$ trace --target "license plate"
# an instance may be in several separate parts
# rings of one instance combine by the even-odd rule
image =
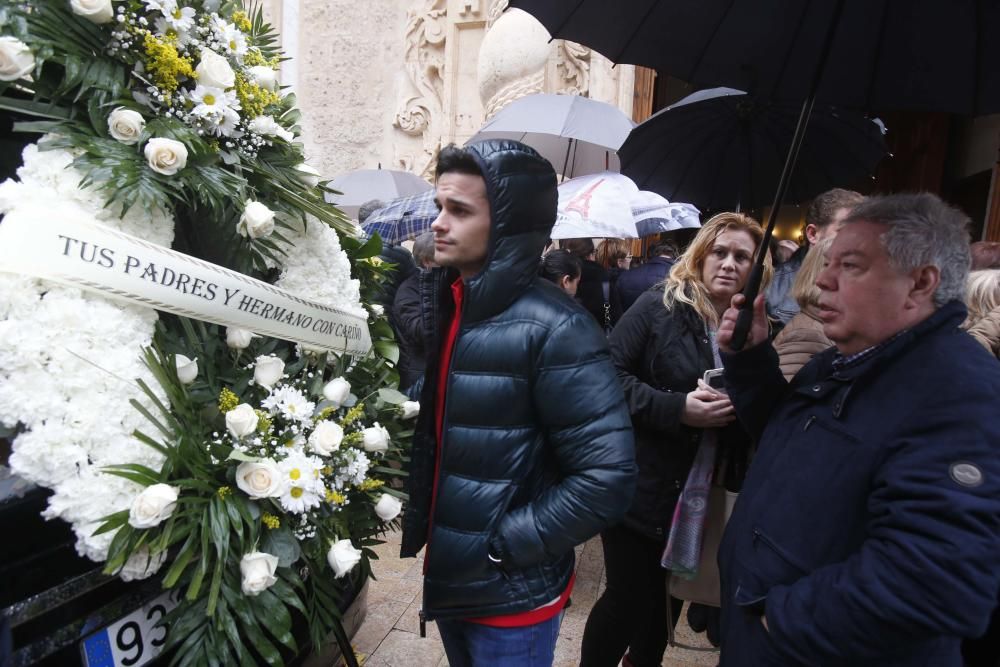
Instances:
[[[158,655],[166,641],[166,627],[156,626],[157,622],[177,605],[172,592],[163,594],[109,626],[90,635],[81,642],[81,651],[83,655],[84,663],[87,667],[141,667]]]

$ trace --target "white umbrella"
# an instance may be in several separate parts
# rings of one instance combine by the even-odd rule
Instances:
[[[357,170],[343,174],[333,179],[327,186],[342,194],[327,194],[326,199],[337,206],[349,216],[356,217],[360,206],[372,200],[381,200],[386,203],[400,198],[418,194],[432,189],[431,184],[414,174],[409,172],[379,168]]]
[[[667,232],[685,228],[697,228],[701,226],[699,209],[689,203],[672,203],[660,195],[650,191],[639,191],[630,202],[638,235],[644,237],[663,232]]]
[[[611,105],[580,96],[549,94],[533,94],[521,98],[506,106],[484,125],[468,143],[485,139],[513,139],[531,146],[552,164],[556,172],[568,178],[605,171],[620,171],[620,163],[616,153],[635,125],[622,111]]]
[[[682,228],[700,226],[699,210],[688,204],[673,204],[658,194],[640,190],[631,179],[615,172],[602,172],[572,179],[561,184],[558,189],[559,199],[556,221],[551,238],[556,239],[579,238],[634,238]]]

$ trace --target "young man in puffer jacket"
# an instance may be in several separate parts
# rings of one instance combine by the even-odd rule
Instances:
[[[401,556],[415,556],[426,543],[423,614],[438,624],[450,665],[551,665],[560,616],[573,585],[574,547],[620,519],[633,497],[635,472],[633,436],[627,408],[602,333],[591,317],[554,285],[537,277],[537,263],[556,218],[556,179],[553,167],[533,150],[515,141],[491,141],[442,149],[437,164],[436,200],[442,212],[434,224],[436,269],[423,277],[423,302],[433,304],[425,316],[430,345],[412,454],[409,482],[410,504],[404,517]]]

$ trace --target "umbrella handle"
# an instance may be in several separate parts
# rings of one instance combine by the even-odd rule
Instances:
[[[738,314],[729,346],[734,351],[742,350],[746,342],[752,323],[754,314],[752,305],[758,295],[763,273],[763,263],[755,261],[743,292],[745,301]],[[761,257],[766,252],[766,248],[762,248]]]

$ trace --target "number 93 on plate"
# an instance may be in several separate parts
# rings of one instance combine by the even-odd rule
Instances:
[[[166,641],[167,628],[156,623],[176,606],[175,593],[169,592],[159,596],[112,624],[86,637],[80,644],[83,661],[86,667],[141,667],[158,655]]]

